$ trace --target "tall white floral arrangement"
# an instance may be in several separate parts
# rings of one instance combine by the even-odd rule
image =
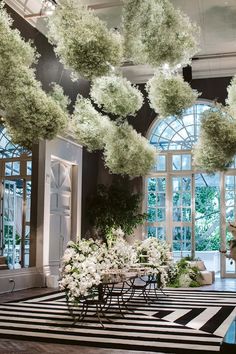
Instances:
[[[101,280],[101,270],[99,262],[99,253],[103,251],[104,246],[98,241],[94,241],[91,239],[87,240],[82,240],[77,243],[70,241],[62,259],[61,279],[59,283],[60,290],[65,290],[70,301],[79,302],[81,296],[86,296],[92,292],[93,288],[100,284]]]
[[[37,55],[32,47],[21,38],[19,31],[11,29],[12,21],[1,5],[0,8],[0,86],[1,108],[3,112],[4,123],[8,130],[14,142],[22,145],[31,148],[32,143],[36,143],[41,139],[51,139],[64,129],[67,122],[67,115],[56,102],[43,91],[40,84],[35,78],[35,72],[29,67],[37,61]]]
[[[133,176],[133,177],[146,175],[150,171],[154,164],[155,160],[155,149],[149,144],[148,140],[139,134],[128,123],[124,123],[115,129],[114,129],[111,134],[107,136],[106,141],[104,152],[104,156],[105,164],[109,169],[112,173]]]
[[[180,116],[184,110],[192,106],[196,101],[198,97],[199,93],[195,90],[193,90],[187,82],[185,82],[182,76],[178,74],[174,74],[160,70],[158,70],[152,78],[147,82],[146,88],[148,95],[150,105],[161,118],[164,118],[170,116]]]
[[[90,95],[93,101],[97,104],[99,108],[102,108],[105,112],[113,114],[119,117],[134,116],[137,111],[142,107],[143,103],[143,98],[142,93],[125,78],[113,75],[111,76],[105,76],[95,79],[92,84],[91,88]]]
[[[77,1],[73,0],[61,0],[57,6],[55,11],[49,20],[49,37],[52,43],[56,46],[55,50],[62,62],[69,68],[79,75],[89,79],[100,76],[105,75],[110,72],[112,66],[116,66],[120,65],[123,53],[122,40],[119,34],[107,28],[106,24],[97,17],[92,10],[88,9]]]
[[[75,105],[74,110],[71,121],[69,125],[69,132],[78,142],[87,147],[89,151],[99,150],[103,149],[108,135],[113,133],[112,132],[114,128],[112,121],[108,117],[101,114],[94,108],[90,100],[78,95]]]
[[[199,29],[196,25],[191,23],[188,17],[179,10],[174,8],[169,0],[124,0],[123,15],[123,27],[125,42],[125,50],[128,57],[137,63],[147,63],[155,67],[159,67],[167,63],[173,68],[179,65],[186,65],[193,56],[198,50],[198,45]]]
[[[232,161],[236,153],[236,120],[231,117],[223,107],[218,107],[205,111],[202,115],[200,136],[198,142],[194,148],[194,152],[193,159],[195,168],[203,169],[210,173],[218,171],[223,171],[227,169]]]

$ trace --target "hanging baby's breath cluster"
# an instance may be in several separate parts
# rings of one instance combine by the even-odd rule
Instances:
[[[175,9],[169,0],[124,0],[123,13],[123,25],[125,49],[127,58],[131,59],[136,63],[147,63],[156,68],[168,63],[173,68],[179,65],[186,65],[198,50],[198,45],[199,29],[196,25],[191,23],[188,17],[179,10]]]
[[[8,130],[14,142],[29,148],[40,139],[52,139],[60,131],[64,128],[67,120],[67,116],[56,102],[43,91],[39,82],[36,81],[34,71],[29,67],[36,62],[37,56],[33,48],[21,38],[20,33],[16,30],[11,29],[12,20],[9,17],[1,4],[0,11],[0,101],[0,105],[4,113],[4,123]]]
[[[100,78],[95,79],[93,82],[90,93],[92,100],[97,104],[99,108],[102,108],[104,112],[110,113],[120,117],[134,116],[137,111],[142,107],[143,103],[143,98],[142,94],[136,87],[132,86],[130,82],[125,78],[113,75],[114,76],[104,76]]]
[[[222,108],[224,107],[218,107],[218,108],[207,110],[202,115],[200,136],[197,144],[194,150],[194,164],[196,168],[203,169],[210,173],[217,171],[223,171],[227,169],[236,153],[236,121],[229,116],[227,111]]]
[[[79,95],[76,101],[73,115],[69,126],[69,130],[70,134],[74,136],[82,145],[86,146],[89,151],[99,150],[103,150],[106,140],[107,136],[115,129],[112,122],[108,117],[101,114],[94,108],[90,100],[86,99]]]
[[[146,86],[150,103],[150,105],[160,117],[164,118],[170,116],[180,116],[184,110],[190,107],[195,103],[197,99],[199,94],[196,90],[192,90],[189,84],[183,80],[182,76],[175,74],[168,73],[158,70],[155,74],[149,81]]]
[[[75,108],[69,128],[69,133],[80,143],[86,146],[89,151],[100,150],[104,150],[104,155],[105,165],[107,166],[111,173],[133,176],[141,176],[147,174],[155,163],[155,150],[150,145],[146,139],[136,132],[127,122],[120,125],[116,124],[107,117],[96,111],[89,99],[86,99],[81,96],[78,96],[75,106]]]
[[[94,15],[93,11],[88,9],[77,1],[73,0],[61,0],[54,13],[50,18],[49,23],[49,37],[52,43],[56,45],[55,50],[63,64],[74,71],[78,75],[89,79],[100,76],[105,75],[110,72],[112,66],[118,66],[121,62],[123,53],[121,36],[117,33],[107,28],[106,24]]]
[[[148,143],[148,140],[143,137],[134,130],[128,123],[124,123],[116,128],[113,133],[108,136],[106,142],[104,154],[105,165],[107,166],[112,173],[133,176],[142,176],[147,174],[151,169],[154,164],[155,160],[155,151],[153,147]]]
[[[232,79],[229,86],[227,87],[228,97],[226,101],[230,113],[236,120],[236,74]]]
[[[64,92],[63,88],[59,85],[55,83],[52,83],[51,86],[51,91],[49,92],[49,96],[53,98],[54,101],[58,103],[58,104],[64,112],[68,113],[68,107],[71,102],[71,101],[68,96],[65,95]]]

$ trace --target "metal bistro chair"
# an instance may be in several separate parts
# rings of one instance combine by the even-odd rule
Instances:
[[[78,302],[71,302],[69,299],[68,295],[66,293],[66,300],[68,309],[71,316],[73,320],[73,325],[74,325],[79,322],[83,322],[85,318],[88,315],[88,311],[92,308],[93,310],[95,306],[95,315],[102,326],[104,329],[104,323],[103,325],[102,317],[108,320],[109,321],[103,310],[107,300],[107,297],[105,293],[105,289],[102,283],[95,287],[94,286],[93,292],[87,296],[81,296],[78,298]]]

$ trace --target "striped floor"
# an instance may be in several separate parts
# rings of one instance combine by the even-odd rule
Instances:
[[[72,324],[72,320],[68,312],[64,294],[58,293],[23,301],[0,304],[0,333],[2,337],[85,345],[107,348],[114,348],[171,353],[212,353],[219,352],[222,340],[229,326],[236,316],[236,293],[224,292],[206,292],[189,289],[165,290],[167,296],[163,296],[160,292],[158,299],[154,299],[154,294],[150,294],[152,300],[148,305],[138,291],[129,303],[128,307],[130,311],[123,311],[124,317],[120,314],[115,300],[106,315],[112,322],[104,320],[105,329],[101,326],[94,312],[94,307],[90,308],[83,323]]]

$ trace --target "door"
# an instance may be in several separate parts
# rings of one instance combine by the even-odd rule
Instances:
[[[194,216],[193,207],[193,175],[182,174],[178,175],[171,176],[171,209],[170,220],[172,236],[173,254],[176,259],[192,255],[192,247],[194,238],[193,231],[193,214]]]
[[[204,261],[205,265],[208,270],[213,270],[216,272],[220,272],[220,253],[219,251],[221,243],[221,226],[220,219],[221,215],[220,210],[221,206],[220,183],[220,174],[218,173],[210,175],[205,173],[195,174],[195,253],[196,257]]]
[[[3,183],[3,196],[2,205],[3,209],[2,216],[2,222],[3,244],[3,250],[4,248],[3,255],[7,258],[7,262],[10,269],[19,268],[20,263],[20,245],[18,248],[18,241],[19,236],[16,231],[16,182],[12,181],[5,180]],[[21,235],[21,231],[19,234]]]
[[[71,238],[71,210],[72,188],[72,165],[63,161],[57,160],[56,159],[51,161],[51,187],[50,210],[50,262],[56,265],[60,264],[60,260],[63,254],[67,244]]]

